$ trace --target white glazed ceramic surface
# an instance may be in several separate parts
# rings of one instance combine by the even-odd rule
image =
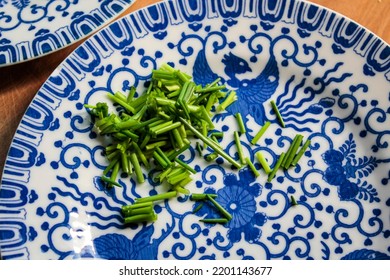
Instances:
[[[90,0],[86,1],[72,0],[0,0],[0,67],[5,66],[39,57],[52,52],[69,45],[97,30],[116,16],[133,3],[133,0]]]
[[[30,105],[15,135],[4,170],[0,194],[0,243],[3,259],[66,259],[89,258],[118,259],[389,259],[390,171],[390,65],[389,46],[364,28],[330,11],[307,2],[288,0],[266,1],[217,0],[205,1],[172,0],[163,2],[133,13],[103,29],[85,42],[61,64],[42,87]],[[197,193],[216,193],[218,202],[232,214],[232,220],[226,224],[205,224],[198,221],[203,217],[212,218],[219,215],[212,206],[207,204],[194,214],[197,204],[184,195],[154,205],[159,219],[153,223],[124,226],[120,206],[132,203],[135,198],[168,191],[151,180],[155,171],[143,171],[147,182],[138,185],[133,176],[122,176],[119,181],[123,188],[108,189],[98,180],[108,163],[102,152],[107,139],[98,135],[91,124],[91,117],[83,105],[106,101],[106,92],[127,92],[132,84],[142,93],[151,76],[151,71],[165,62],[192,75],[196,83],[205,84],[219,77],[228,88],[237,91],[238,101],[213,118],[217,128],[225,133],[221,144],[230,155],[238,158],[232,132],[238,129],[234,114],[241,112],[248,132],[240,137],[245,154],[254,162],[261,174],[257,179],[246,166],[238,171],[221,158],[209,163],[199,156],[194,145],[180,157],[198,171],[188,189]],[[281,153],[286,151],[297,132],[312,141],[298,165],[287,170],[280,169],[270,184],[255,157],[255,152],[262,151],[272,167]],[[267,120],[272,123],[256,146],[249,141]],[[270,106],[271,99],[275,101],[286,124],[285,129],[280,126]],[[291,195],[295,197],[299,205],[291,205]]]

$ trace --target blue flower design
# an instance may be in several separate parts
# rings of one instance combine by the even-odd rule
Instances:
[[[347,141],[341,146],[339,150],[331,149],[325,152],[322,156],[324,161],[328,166],[323,174],[323,179],[331,185],[336,186],[340,200],[345,201],[351,200],[357,197],[365,200],[376,201],[377,199],[377,192],[372,186],[364,183],[360,186],[358,185],[362,183],[361,178],[367,176],[377,167],[377,162],[375,158],[371,157],[370,158],[366,157],[356,159],[356,144],[351,134]],[[352,181],[357,178],[357,183]]]
[[[263,213],[256,213],[256,202],[255,198],[261,194],[262,185],[255,183],[255,177],[249,169],[241,169],[238,177],[234,174],[227,174],[224,178],[224,184],[225,186],[216,192],[211,188],[206,189],[205,192],[210,194],[215,193],[217,194],[216,201],[232,215],[232,218],[225,226],[229,228],[227,237],[232,243],[239,242],[243,233],[246,242],[252,242],[258,240],[261,236],[261,230],[259,227],[263,226],[267,220],[267,216]],[[196,214],[203,217],[210,218],[220,217],[220,213],[210,204],[201,208]],[[194,205],[195,209],[201,203],[199,202]]]

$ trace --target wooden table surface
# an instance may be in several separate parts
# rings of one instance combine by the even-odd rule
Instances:
[[[0,175],[3,169],[8,150],[14,134],[23,115],[29,104],[41,86],[55,69],[82,41],[80,41],[68,47],[38,59],[16,65],[0,68],[0,113],[1,117],[0,124]],[[390,0],[310,0],[313,2],[338,12],[346,16],[370,30],[389,43],[390,39]],[[151,4],[161,1],[162,0],[138,0],[125,12],[121,16]]]

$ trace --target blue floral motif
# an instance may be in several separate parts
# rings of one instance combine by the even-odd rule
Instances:
[[[244,237],[247,242],[253,242],[257,240],[261,237],[261,230],[259,227],[263,226],[267,220],[267,216],[263,213],[256,212],[256,203],[255,198],[261,194],[262,186],[258,183],[256,183],[256,179],[249,169],[242,169],[239,173],[239,179],[233,173],[225,175],[224,180],[224,186],[216,192],[211,188],[206,189],[205,193],[212,194],[217,194],[216,201],[232,215],[232,220],[227,223],[225,227],[229,228],[228,235],[228,239],[233,243],[240,242],[242,233],[244,233]],[[220,217],[220,213],[210,204],[201,208],[197,213],[198,216],[205,216],[205,218],[215,218]],[[199,206],[200,202],[199,202],[194,205],[194,209]]]
[[[167,0],[122,18],[89,39],[65,60],[42,87],[27,110],[15,135],[4,169],[0,194],[0,245],[4,259],[60,259],[83,258],[124,259],[294,259],[389,259],[390,247],[384,248],[390,237],[389,220],[390,199],[387,190],[390,181],[389,162],[389,95],[380,95],[375,85],[387,86],[390,79],[388,46],[358,26],[331,12],[312,7],[307,2],[286,0],[268,1],[213,0],[209,1]],[[117,181],[123,187],[107,189],[99,178],[107,163],[103,151],[107,139],[96,132],[84,104],[95,102],[108,92],[127,92],[132,85],[141,91],[148,87],[151,72],[164,62],[183,69],[193,76],[196,83],[207,84],[218,78],[237,94],[238,100],[214,118],[216,127],[225,133],[222,141],[227,153],[234,155],[234,141],[228,135],[236,128],[231,121],[239,111],[248,127],[246,135],[240,135],[244,151],[262,173],[256,179],[248,168],[231,170],[224,159],[218,158],[215,164],[203,162],[192,145],[180,158],[196,169],[198,178],[191,191],[217,194],[216,200],[231,213],[232,219],[225,224],[198,223],[199,217],[212,218],[220,217],[221,213],[208,201],[195,215],[191,210],[200,206],[184,195],[154,205],[158,218],[154,224],[124,225],[120,210],[122,205],[133,203],[135,198],[163,192],[165,187],[153,181],[155,170],[149,172],[145,186],[139,186],[131,175],[121,174]],[[61,39],[55,38],[49,28],[33,23],[28,25],[29,34],[36,36],[35,51],[51,50],[57,42],[72,42],[65,35],[79,36],[92,28],[84,23],[96,24],[101,21],[89,13],[80,11],[71,12],[66,0],[60,0],[64,4],[55,18],[45,14],[44,21],[51,22],[59,16],[73,20],[72,29],[64,29]],[[272,166],[291,141],[293,131],[301,133],[312,142],[297,165],[287,170],[279,170],[273,181],[268,183],[254,155],[261,150]],[[15,50],[5,31],[0,32],[0,62],[32,53],[27,44],[18,46],[18,50],[26,50],[22,55]],[[41,5],[32,5],[33,1],[0,0],[0,7],[38,11]],[[256,146],[249,143],[255,132],[267,119],[272,123],[268,131]],[[286,129],[280,128],[268,103],[274,99],[286,124]],[[121,10],[116,1],[100,0],[106,15]],[[291,196],[295,197],[299,205],[292,205]],[[0,9],[0,18],[5,19],[5,12]],[[344,57],[354,57],[353,64]],[[129,0],[117,0],[124,4]]]
[[[348,140],[341,146],[339,150],[331,149],[325,152],[322,156],[323,160],[328,166],[324,173],[323,178],[329,184],[337,187],[340,200],[351,200],[357,197],[372,201],[379,201],[376,189],[366,183],[362,183],[362,178],[369,175],[375,168],[378,164],[375,158],[369,158],[365,157],[357,160],[355,158],[356,144],[351,133]],[[356,182],[350,181],[358,177],[359,178]]]

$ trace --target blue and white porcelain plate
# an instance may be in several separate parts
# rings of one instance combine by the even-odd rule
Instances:
[[[67,46],[85,37],[100,28],[111,20],[132,4],[135,0],[91,0],[85,1],[71,0],[0,0],[0,67],[9,65],[39,57]]]
[[[390,46],[359,25],[333,12],[304,1],[290,0],[209,0],[172,0],[153,5],[118,20],[94,35],[73,52],[55,71],[38,92],[23,118],[12,142],[2,178],[0,197],[0,241],[3,259],[70,259],[91,258],[116,259],[390,259]],[[248,129],[241,137],[244,153],[259,167],[253,154],[262,150],[272,167],[298,132],[312,143],[295,168],[280,170],[270,184],[262,169],[256,179],[247,167],[237,171],[221,159],[209,164],[197,154],[194,146],[184,153],[182,159],[198,171],[188,189],[197,193],[216,193],[218,202],[232,214],[232,220],[224,225],[205,224],[198,221],[203,217],[215,217],[216,211],[207,205],[194,214],[197,205],[184,195],[155,205],[157,222],[130,226],[124,225],[120,213],[121,206],[132,203],[135,198],[165,192],[165,188],[153,182],[151,174],[145,171],[146,183],[137,185],[133,177],[122,176],[119,181],[123,188],[106,189],[98,179],[108,162],[102,154],[105,141],[93,128],[90,116],[83,105],[104,100],[107,92],[126,91],[134,84],[141,93],[151,77],[151,71],[165,63],[191,74],[197,83],[205,84],[219,77],[228,88],[237,91],[238,101],[214,118],[217,128],[224,132],[223,145],[231,156],[238,158],[232,136],[237,127],[233,114],[240,112]],[[251,145],[250,141],[267,119],[272,123],[257,145]],[[280,127],[270,105],[271,100],[275,101],[286,124],[285,128]],[[291,206],[290,196],[295,197],[299,205]]]

